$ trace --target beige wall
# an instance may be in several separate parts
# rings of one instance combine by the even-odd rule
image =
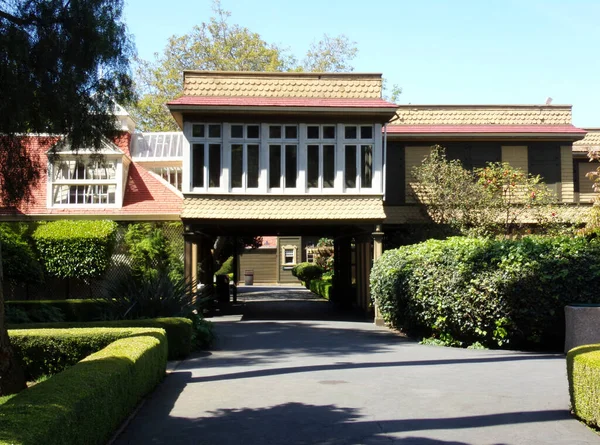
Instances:
[[[561,189],[557,192],[560,194],[559,199],[563,202],[570,203],[574,202],[574,189],[573,158],[571,146],[561,146],[560,150],[561,154]]]
[[[278,283],[299,283],[298,279],[292,275],[291,267],[294,265],[302,262],[302,248],[301,237],[280,237],[278,240],[278,247],[277,252],[279,260],[278,263]],[[296,259],[295,264],[289,265],[284,265],[283,249],[287,247],[296,248]]]
[[[425,157],[431,153],[431,147],[405,147],[405,183],[406,203],[414,203],[415,201],[413,194],[413,189],[417,184],[412,171],[414,167],[421,165]],[[418,193],[418,189],[414,191]]]
[[[594,171],[600,164],[596,163],[583,162],[579,164],[579,202],[583,203],[587,203],[591,202],[595,198],[595,194],[593,190],[593,182],[585,175],[589,172]]]
[[[240,255],[239,262],[239,279],[242,284],[244,281],[244,274],[245,270],[254,270],[254,283],[277,283],[277,253],[276,249],[247,249]]]
[[[512,167],[520,169],[526,173],[528,173],[528,146],[502,146],[502,162],[508,162]]]

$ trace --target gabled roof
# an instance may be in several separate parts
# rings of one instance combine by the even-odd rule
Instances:
[[[588,131],[586,135],[582,140],[577,141],[573,143],[573,151],[586,153],[590,150],[600,150],[600,128],[588,128],[584,130]]]

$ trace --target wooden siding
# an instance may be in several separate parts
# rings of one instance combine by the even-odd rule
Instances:
[[[405,198],[407,203],[414,203],[415,201],[413,194],[413,186],[417,183],[411,170],[416,166],[420,165],[426,156],[430,153],[431,149],[430,147],[405,147]]]
[[[507,162],[513,167],[518,168],[528,173],[528,146],[502,146],[502,161]]]
[[[283,264],[284,259],[283,256],[283,249],[287,246],[296,246],[296,264],[302,261],[302,242],[301,237],[280,237],[278,240],[278,247],[277,251],[278,259],[278,278],[277,283],[299,283],[298,279],[292,275],[291,268],[287,265]]]
[[[561,189],[560,198],[561,202],[571,203],[575,201],[574,184],[573,159],[571,146],[560,146],[561,172]]]
[[[277,283],[277,249],[247,249],[240,255],[239,262],[239,279],[242,284],[244,281],[244,272],[247,270],[254,270],[254,283]]]
[[[587,173],[595,170],[600,165],[597,163],[592,163],[585,161],[579,163],[578,166],[579,195],[578,193],[579,202],[584,203],[589,203],[595,198],[595,194],[593,190],[593,183],[586,175]]]

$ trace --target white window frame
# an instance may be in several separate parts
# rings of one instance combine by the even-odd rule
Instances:
[[[187,189],[192,193],[199,192],[221,192],[228,191],[228,178],[225,177],[224,172],[229,170],[224,168],[225,164],[224,147],[226,138],[224,137],[225,131],[229,131],[224,122],[201,122],[195,121],[189,123],[187,128],[188,144],[184,158],[184,163],[188,165],[188,177],[184,178],[184,182],[188,185]],[[202,187],[193,187],[193,180],[194,161],[193,156],[193,146],[196,144],[204,144],[204,149],[203,176],[204,182]],[[210,187],[210,145],[220,144],[219,186],[215,187]],[[204,125],[204,137],[193,137],[193,130],[195,125]],[[218,125],[220,128],[220,137],[209,137],[209,129],[211,125]]]
[[[265,167],[266,173],[265,179],[268,193],[275,194],[305,194],[304,182],[300,176],[301,165],[300,158],[301,158],[300,133],[301,129],[299,124],[295,123],[268,123],[263,125],[262,132],[265,145],[260,144],[264,149],[266,161]],[[270,150],[273,145],[279,145],[281,150],[280,161],[280,187],[269,187],[270,167]],[[296,187],[286,187],[286,147],[294,144],[296,148]],[[296,138],[285,138],[285,126],[296,127]],[[281,138],[271,138],[269,133],[272,126],[276,126],[281,127]]]
[[[381,131],[381,125],[363,124],[358,123],[356,124],[347,124],[343,125],[343,138],[341,146],[342,158],[342,173],[343,181],[342,181],[344,193],[349,194],[360,194],[364,191],[366,192],[377,193],[381,191],[380,179],[378,152],[381,151],[381,142],[378,147],[377,141],[379,140],[377,131]],[[355,160],[356,170],[355,187],[346,187],[346,146],[356,146]],[[362,184],[362,176],[364,167],[361,162],[362,147],[366,145],[371,145],[372,149],[371,172],[372,178],[370,187],[364,187]],[[356,127],[358,136],[354,139],[347,139],[345,135],[346,127]],[[372,138],[361,138],[361,127],[372,127]],[[376,180],[376,172],[379,172],[377,176],[377,183]]]
[[[282,257],[281,264],[283,266],[292,266],[297,264],[297,253],[298,247],[294,245],[286,245],[281,247],[281,259]],[[292,253],[292,262],[290,263],[286,262],[286,251],[290,251],[291,249]]]

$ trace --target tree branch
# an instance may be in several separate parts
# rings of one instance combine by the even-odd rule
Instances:
[[[10,14],[4,11],[0,10],[0,18],[1,18],[5,19],[14,24],[23,26],[28,25],[33,23],[30,21],[25,20]]]

